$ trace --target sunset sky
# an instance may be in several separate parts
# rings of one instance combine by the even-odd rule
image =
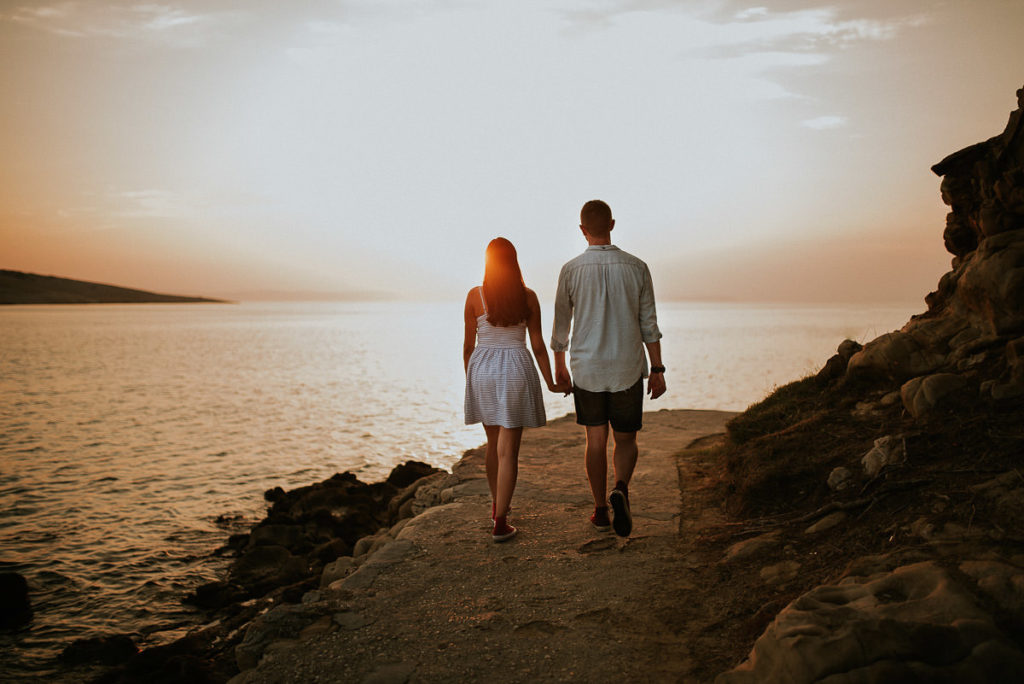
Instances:
[[[624,0],[485,1],[451,0],[166,1],[152,4],[112,1],[3,2],[0,12],[0,267],[177,293],[247,298],[273,293],[377,293],[436,298],[459,297],[482,276],[484,246],[498,234],[516,243],[527,282],[545,298],[553,291],[559,265],[585,248],[577,229],[579,205],[595,196],[610,202],[616,217],[615,243],[649,261],[661,299],[920,301],[950,266],[941,238],[946,210],[929,167],[949,153],[1001,132],[1024,80],[1024,3],[1019,0],[718,1]]]

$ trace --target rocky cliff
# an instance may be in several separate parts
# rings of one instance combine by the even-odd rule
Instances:
[[[931,168],[941,178],[941,198],[950,208],[943,236],[953,267],[926,298],[927,310],[901,328],[862,345],[846,340],[818,374],[785,387],[732,421],[726,450],[729,506],[753,536],[734,545],[725,558],[739,556],[744,549],[767,549],[760,559],[765,606],[780,605],[743,663],[718,677],[720,684],[751,682],[1024,682],[1024,473],[1024,244],[1024,91],[1017,90],[1018,104],[1002,134],[954,153]]]

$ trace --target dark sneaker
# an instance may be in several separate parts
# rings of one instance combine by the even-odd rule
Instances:
[[[517,528],[504,522],[498,521],[500,522],[496,522],[492,534],[492,538],[494,542],[503,542],[509,540],[517,534]]]
[[[628,536],[632,530],[632,521],[629,503],[627,495],[621,489],[614,489],[609,496],[609,502],[614,512],[613,520],[612,524],[617,535],[624,537]]]
[[[597,530],[602,532],[610,530],[612,526],[607,507],[595,507],[595,511],[590,518],[591,523]]]

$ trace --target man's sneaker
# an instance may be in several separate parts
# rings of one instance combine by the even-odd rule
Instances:
[[[627,495],[621,489],[614,489],[609,496],[609,502],[614,512],[613,522],[612,524],[617,535],[624,537],[628,536],[632,530],[632,522],[629,503]]]
[[[502,520],[497,520],[492,532],[492,538],[494,542],[503,542],[509,540],[517,534],[517,528]]]
[[[590,518],[591,523],[597,530],[602,532],[610,530],[612,525],[608,513],[608,507],[595,507],[595,511]]]

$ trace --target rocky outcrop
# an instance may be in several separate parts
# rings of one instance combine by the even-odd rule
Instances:
[[[716,684],[800,684],[826,681],[832,684],[852,684],[864,682],[998,682],[1021,681],[1024,676],[1024,654],[997,626],[1002,619],[985,606],[994,598],[1012,606],[1019,621],[1024,571],[999,562],[965,561],[959,566],[966,579],[960,580],[934,562],[920,562],[887,569],[888,558],[867,559],[837,584],[816,587],[785,607],[757,641],[746,663],[716,678]]]
[[[874,339],[850,357],[845,376],[883,378],[902,384],[926,376],[930,378],[903,389],[905,407],[914,416],[922,416],[934,407],[934,388],[970,391],[981,399],[1014,399],[1024,395],[1024,372],[1019,361],[1024,344],[1024,88],[1018,94],[1018,109],[1012,112],[1003,134],[954,153],[931,168],[941,179],[941,198],[950,208],[943,237],[947,250],[953,254],[952,269],[941,278],[937,289],[926,297],[927,312],[912,318],[903,328]],[[959,375],[963,382],[950,381],[952,374]]]
[[[813,569],[819,550],[807,545],[823,539],[825,551],[853,562],[842,575],[839,567],[804,584],[755,642],[745,662],[715,679],[720,684],[764,683],[975,682],[1024,681],[1024,555],[1019,553],[1024,525],[1024,478],[1019,471],[1024,414],[1024,88],[1017,91],[1018,105],[1002,134],[957,152],[935,165],[943,201],[950,207],[943,236],[953,267],[926,298],[927,311],[861,347],[847,339],[817,375],[784,387],[731,422],[729,465],[739,509],[768,513],[754,529],[789,524],[789,537],[775,530],[730,547],[726,560],[763,544],[771,558],[761,560],[760,578],[765,586],[788,586]]]
[[[7,629],[16,628],[28,623],[32,616],[28,585],[24,577],[20,573],[6,572],[0,574],[0,629]]]
[[[185,600],[208,609],[219,609],[241,600],[264,595],[276,589],[293,586],[296,595],[317,586],[324,567],[342,557],[351,556],[358,541],[414,514],[413,503],[417,489],[433,474],[448,475],[424,463],[412,461],[396,466],[385,481],[371,484],[363,483],[351,472],[340,473],[322,482],[288,491],[278,487],[266,492],[265,497],[272,504],[265,518],[246,535],[233,536],[220,553],[235,556],[226,579],[201,586]]]
[[[108,683],[148,681],[158,674],[161,681],[222,682],[255,665],[264,654],[332,630],[351,628],[354,619],[336,593],[326,591],[331,584],[339,584],[363,571],[356,581],[365,581],[379,568],[399,558],[403,543],[394,539],[413,516],[441,502],[443,491],[459,480],[454,475],[420,462],[410,461],[395,467],[384,482],[366,484],[350,472],[340,473],[320,483],[287,491],[277,486],[263,495],[271,505],[265,518],[245,534],[233,535],[217,553],[233,557],[225,579],[200,586],[184,600],[208,610],[210,623],[173,643],[137,652],[128,637],[87,640],[70,644],[62,658],[66,664],[111,664],[127,659],[122,665],[105,673],[98,681]]]

